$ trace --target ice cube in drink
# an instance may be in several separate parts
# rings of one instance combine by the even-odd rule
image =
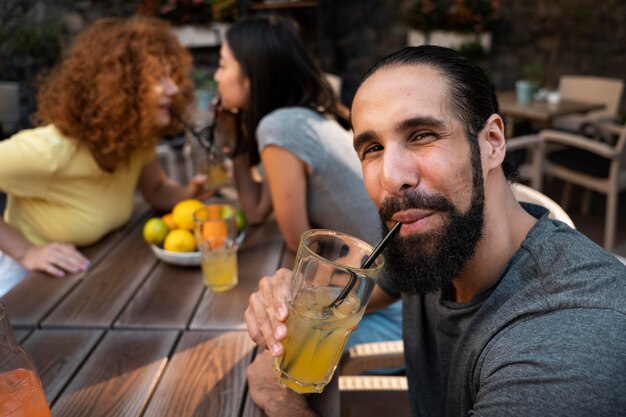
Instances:
[[[359,311],[360,302],[354,294],[350,294],[338,307],[329,309],[327,307],[337,296],[342,288],[317,287],[306,290],[298,295],[291,305],[287,321],[288,331],[288,336],[283,342],[283,355],[277,358],[274,363],[274,367],[282,384],[299,393],[322,392],[323,388],[330,380],[335,370],[349,336],[357,325],[363,313],[364,308]]]

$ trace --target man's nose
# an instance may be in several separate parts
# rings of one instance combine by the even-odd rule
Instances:
[[[391,195],[403,195],[408,191],[417,187],[419,183],[419,170],[418,163],[406,149],[402,149],[398,147],[391,146],[386,148],[383,157],[383,166],[381,178],[381,183],[384,190]]]

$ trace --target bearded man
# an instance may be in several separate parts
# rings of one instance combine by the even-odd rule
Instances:
[[[384,229],[399,221],[403,225],[386,250],[386,274],[380,281],[367,308],[378,308],[402,297],[406,367],[412,411],[414,416],[610,416],[624,413],[626,403],[626,269],[614,256],[561,222],[548,219],[546,208],[517,202],[509,186],[510,170],[503,164],[506,151],[504,127],[493,88],[482,71],[453,50],[430,45],[402,50],[384,59],[365,75],[352,104],[354,147],[361,161],[365,187],[379,210]],[[280,295],[291,274],[284,270],[263,279],[246,312],[246,323],[252,339],[276,356],[282,352],[280,341],[286,337],[286,308]],[[269,416],[308,414],[300,397],[273,384],[259,381],[249,372],[250,394]],[[260,360],[251,365],[253,371],[265,366]]]

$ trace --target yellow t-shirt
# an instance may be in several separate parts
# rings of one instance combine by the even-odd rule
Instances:
[[[38,245],[54,241],[73,243],[80,246],[94,243],[107,233],[125,224],[130,218],[133,208],[133,198],[139,176],[144,166],[156,157],[154,149],[135,151],[128,162],[121,164],[111,173],[102,170],[84,144],[66,137],[52,125],[43,127],[23,131],[0,143],[0,189],[8,194],[7,205],[4,215],[5,222],[18,230],[32,243]]]

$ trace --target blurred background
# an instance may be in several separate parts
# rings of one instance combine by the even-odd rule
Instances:
[[[549,91],[558,89],[560,76],[570,74],[625,79],[626,73],[626,2],[622,0],[300,0],[293,1],[254,0],[1,0],[0,9],[0,141],[21,129],[31,127],[30,116],[36,109],[35,95],[38,82],[51,70],[75,35],[99,17],[141,15],[155,16],[169,21],[183,43],[188,46],[194,58],[193,78],[197,88],[196,103],[200,110],[207,110],[216,88],[212,76],[217,64],[221,42],[229,24],[246,15],[273,13],[290,16],[299,23],[303,37],[325,72],[334,75],[335,86],[343,103],[349,106],[362,74],[377,60],[404,46],[428,43],[453,47],[461,51],[485,70],[498,91],[513,90],[517,80],[526,80]],[[572,209],[567,210],[581,230],[601,244],[605,197],[596,195],[590,214],[578,215],[576,209],[577,199],[574,191]],[[626,220],[622,214],[617,224],[617,243],[626,240]],[[624,124],[626,94],[621,94],[616,121]],[[546,182],[544,191],[558,200],[559,182]],[[515,131],[523,133],[535,131],[534,125],[520,126],[515,125]],[[626,253],[626,243],[615,250]],[[623,197],[618,207],[625,207]]]

